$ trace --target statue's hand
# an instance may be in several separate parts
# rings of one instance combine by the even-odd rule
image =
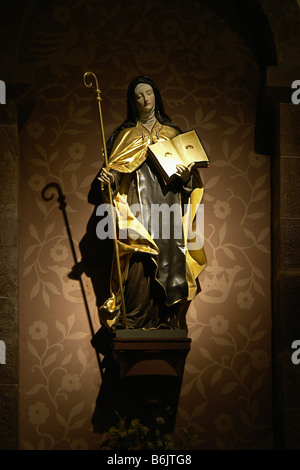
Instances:
[[[106,168],[102,168],[102,170],[101,170],[98,178],[100,182],[107,185],[114,182],[114,178],[112,174]]]
[[[176,165],[177,172],[177,176],[179,176],[184,184],[188,182],[191,176],[191,172],[194,165],[194,162],[192,165],[186,166],[182,164],[180,164]]]

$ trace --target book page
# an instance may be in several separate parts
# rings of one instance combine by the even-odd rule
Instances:
[[[182,163],[182,161],[172,142],[173,141],[162,141],[149,146],[149,147],[155,155],[158,162],[164,170],[169,177],[170,177],[177,172],[176,165]]]
[[[208,158],[198,137],[195,131],[191,131],[184,134],[180,134],[173,139],[172,141],[180,156],[184,164],[188,165],[194,162],[208,162]]]

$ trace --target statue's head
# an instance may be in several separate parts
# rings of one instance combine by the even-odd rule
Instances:
[[[149,78],[145,76],[141,75],[132,80],[128,86],[127,97],[127,120],[131,122],[137,122],[139,118],[139,114],[141,110],[145,110],[142,95],[139,102],[139,98],[138,100],[139,93],[136,93],[142,90],[143,94],[149,93],[148,98],[149,103],[148,106],[150,111],[155,104],[155,114],[157,119],[162,122],[169,119],[165,113],[163,104],[161,96],[158,88],[156,84]]]
[[[134,92],[137,109],[140,115],[143,114],[147,114],[151,113],[154,109],[155,105],[155,97],[153,89],[151,85],[144,83],[139,83],[135,88]]]

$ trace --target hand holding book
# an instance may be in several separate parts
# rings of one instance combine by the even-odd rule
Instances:
[[[181,178],[182,182],[185,184],[188,182],[191,176],[191,172],[194,165],[194,163],[190,164],[191,165],[186,166],[182,164],[177,164],[176,167],[177,171],[176,175]]]

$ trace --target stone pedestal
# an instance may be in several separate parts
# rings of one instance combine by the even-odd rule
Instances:
[[[110,361],[106,358],[104,378],[101,387],[94,416],[94,428],[96,432],[106,432],[115,419],[114,412],[121,416],[131,419],[137,418],[144,424],[150,426],[155,423],[155,418],[163,418],[166,432],[172,432],[174,428],[186,357],[190,349],[191,340],[186,337],[186,332],[182,330],[120,330],[115,335],[112,341],[112,356]]]
[[[166,376],[175,377],[181,381],[183,375],[185,360],[190,348],[190,344],[191,340],[178,332],[158,330],[123,330],[123,332],[116,335],[113,341],[113,357],[120,365],[120,379],[138,376]]]

